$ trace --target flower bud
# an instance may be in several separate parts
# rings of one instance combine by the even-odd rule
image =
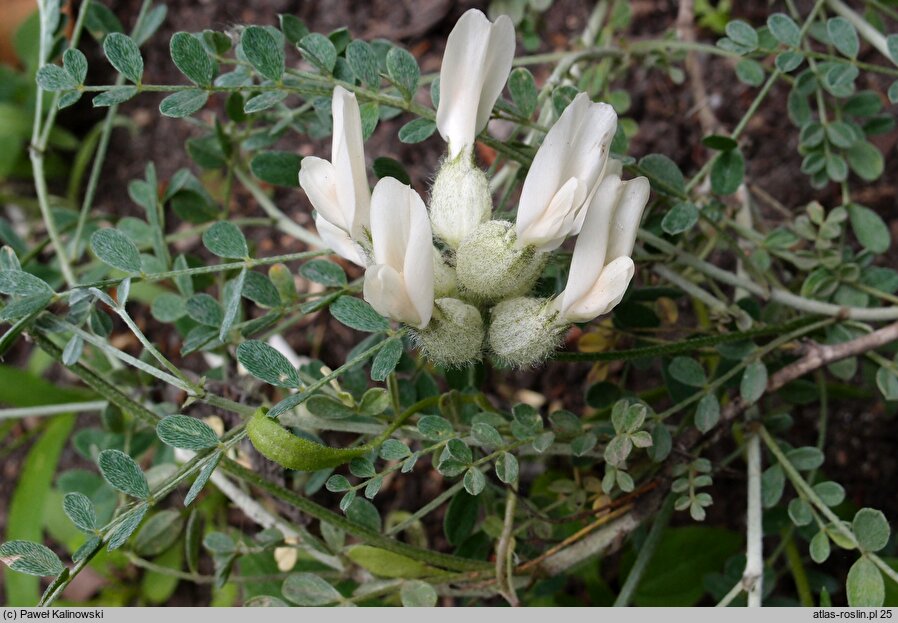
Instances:
[[[436,364],[448,367],[457,367],[481,359],[484,334],[483,322],[479,311],[474,307],[454,298],[441,298],[434,302],[433,316],[427,327],[416,333],[418,344],[427,358]]]
[[[552,353],[559,345],[567,327],[558,327],[555,323],[557,312],[552,310],[547,300],[527,297],[519,297],[503,301],[492,309],[488,338],[491,349],[502,361],[513,367],[521,367],[537,365]]]
[[[547,258],[546,254],[537,252],[532,246],[517,249],[515,232],[511,223],[504,221],[489,221],[482,224],[463,241],[456,254],[456,271],[460,289],[469,297],[486,303],[527,293],[537,281]]]
[[[433,247],[434,289],[434,296],[438,298],[454,297],[457,293],[457,281],[455,269],[445,261],[440,251],[435,247]]]
[[[479,225],[488,219],[492,210],[492,202],[486,175],[473,162],[469,154],[462,154],[457,159],[444,161],[437,175],[431,192],[430,217],[434,233],[453,249],[457,249],[463,239],[469,235]]]

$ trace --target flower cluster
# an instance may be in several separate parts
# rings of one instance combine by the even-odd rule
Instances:
[[[515,223],[490,219],[493,208],[488,179],[472,158],[475,138],[484,129],[511,70],[516,38],[509,18],[501,17],[492,24],[480,11],[466,11],[450,34],[441,69],[437,127],[449,150],[434,181],[428,208],[415,190],[388,176],[380,180],[371,192],[367,183],[359,107],[354,95],[338,85],[333,94],[333,138],[331,162],[311,157],[303,159],[300,182],[317,212],[316,225],[323,240],[339,255],[365,268],[364,298],[377,312],[413,328],[422,351],[434,362],[452,367],[480,359],[485,347],[511,366],[533,365],[550,355],[569,326],[605,314],[620,302],[636,270],[631,255],[642,213],[649,196],[649,183],[644,177],[622,182],[620,163],[608,157],[618,118],[609,104],[591,102],[584,92],[574,98],[545,136],[523,184]],[[551,299],[528,297],[551,254],[570,236],[577,236],[568,281],[563,292]]]

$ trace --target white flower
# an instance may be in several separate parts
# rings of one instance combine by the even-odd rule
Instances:
[[[326,244],[343,258],[365,267],[370,225],[370,194],[365,167],[360,112],[355,95],[338,85],[334,90],[332,104],[333,125],[332,154],[330,162],[316,157],[307,157],[303,159],[299,177],[300,185],[304,189],[317,213],[315,221],[319,233]]]
[[[507,16],[501,16],[492,24],[481,11],[472,8],[461,17],[449,35],[441,66],[440,79],[440,95],[436,121],[440,134],[449,145],[449,157],[451,161],[466,151],[470,155],[477,134],[486,126],[493,106],[504,86],[510,72],[515,50],[515,36],[513,24]]]
[[[534,246],[540,251],[550,251],[558,247],[568,236],[577,234],[583,226],[587,206],[597,187],[608,159],[607,155],[615,132],[617,118],[612,106],[602,103],[591,103],[586,93],[580,93],[571,102],[547,134],[536,154],[524,183],[519,204],[516,227],[518,247]]]
[[[363,292],[364,298],[376,311],[392,319],[420,329],[426,327],[432,316],[434,300],[434,275],[432,231],[425,206],[419,195],[410,187],[391,177],[385,177],[376,184],[371,199],[371,227],[374,263],[366,269]]]
[[[609,175],[601,183],[592,200],[574,250],[566,289],[551,304],[560,312],[556,324],[585,322],[612,310],[622,300],[636,269],[631,256],[642,214],[649,197],[650,186],[646,177],[640,177],[623,183],[617,175]]]

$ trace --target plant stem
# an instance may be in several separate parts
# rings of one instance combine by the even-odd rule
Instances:
[[[105,116],[101,132],[81,206],[75,231],[70,242],[71,259],[76,262],[78,258],[78,247],[84,228],[92,207],[100,176],[107,152],[115,117],[118,109],[119,104],[112,104],[108,109]],[[141,26],[146,15],[152,4],[152,0],[144,0],[137,18],[131,32],[133,36]],[[124,84],[125,76],[118,74],[115,85],[120,86]],[[88,5],[90,0],[85,0],[84,5]]]
[[[778,461],[795,488],[801,494],[816,507],[818,511],[830,521],[833,529],[837,530],[848,539],[852,545],[862,551],[853,532],[822,500],[792,464],[766,429],[761,426],[760,434],[768,449]],[[898,585],[898,572],[882,560],[879,556],[872,552],[863,553],[887,576]]]
[[[786,290],[774,287],[770,289],[699,259],[646,230],[640,229],[638,235],[641,240],[667,253],[675,255],[680,262],[702,273],[711,278],[731,286],[744,289],[754,295],[809,313],[836,317],[870,321],[885,321],[898,319],[898,306],[866,308],[843,306],[801,297]]]
[[[308,251],[261,258],[249,259],[241,261],[195,267],[191,268],[117,278],[103,280],[77,285],[76,288],[103,288],[117,285],[130,278],[132,283],[143,282],[157,282],[180,276],[188,276],[215,273],[245,268],[250,269],[254,267],[314,258],[331,253],[329,249],[317,251]],[[61,294],[70,294],[71,290]]]
[[[0,409],[0,420],[29,417],[46,416],[72,412],[74,413],[94,411],[100,411],[106,408],[109,402],[105,401],[90,401],[84,402],[64,403],[18,408]]]
[[[254,198],[267,215],[274,220],[278,228],[297,239],[315,248],[326,248],[325,243],[315,234],[302,227],[292,220],[277,207],[255,181],[239,167],[234,167],[234,172],[237,178],[246,189],[250,191]]]
[[[514,535],[513,537],[515,513],[517,505],[517,495],[513,486],[507,490],[503,527],[496,549],[495,574],[500,593],[511,606],[518,606],[519,602],[512,579],[513,566],[511,560],[514,548]]]
[[[791,574],[796,587],[800,602],[803,607],[813,607],[814,603],[813,596],[803,564],[801,559],[801,555],[792,536],[792,531],[787,530],[784,536],[784,550]]]
[[[757,434],[751,434],[746,441],[747,480],[747,509],[746,564],[742,580],[743,584],[748,595],[748,607],[760,607],[763,591],[763,537],[761,491],[761,460],[760,439]]]
[[[75,282],[74,273],[65,253],[50,207],[50,202],[44,167],[44,157],[47,146],[47,140],[42,140],[43,90],[39,87],[36,92],[33,127],[29,152],[31,161],[36,193],[42,217],[50,240],[58,259],[61,272],[66,283],[71,287]],[[39,34],[38,67],[41,68],[47,63],[49,52],[48,46],[54,33],[47,31],[48,18],[45,0],[38,0],[40,29]],[[48,116],[47,127],[51,127],[55,112],[50,112]]]
[[[658,513],[646,538],[639,550],[637,557],[613,605],[615,607],[625,607],[629,605],[648,566],[652,559],[672,516],[675,498],[674,494],[669,494]]]

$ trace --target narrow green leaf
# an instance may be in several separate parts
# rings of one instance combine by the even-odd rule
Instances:
[[[211,59],[200,41],[192,35],[186,32],[176,32],[170,40],[170,54],[175,64],[182,73],[197,86],[211,86],[214,73],[214,66]]]
[[[58,556],[48,548],[40,544],[21,540],[13,540],[0,545],[0,562],[4,563],[12,570],[34,576],[55,576],[63,572],[64,568]]]
[[[287,40],[293,45],[297,45],[302,38],[310,32],[302,20],[292,15],[286,14],[280,14],[279,19],[281,30],[284,34]]]
[[[137,88],[133,86],[114,87],[101,93],[93,98],[92,103],[93,107],[105,107],[120,104],[134,97],[137,93]]]
[[[755,361],[748,365],[743,373],[740,385],[740,394],[742,398],[746,403],[751,404],[757,401],[764,393],[766,389],[768,378],[767,368],[762,361]]]
[[[387,72],[392,82],[399,88],[406,100],[410,100],[415,95],[420,77],[420,71],[416,59],[408,51],[398,47],[394,47],[387,53],[386,60],[386,64]]]
[[[134,509],[128,515],[114,530],[107,535],[107,550],[112,551],[121,547],[136,530],[139,526],[148,509],[147,503],[143,503]]]
[[[373,49],[368,43],[361,40],[354,40],[348,44],[345,54],[347,61],[355,74],[362,81],[375,88],[379,88],[380,84],[379,65],[377,56]]]
[[[203,245],[212,253],[223,258],[246,258],[249,254],[246,238],[237,226],[227,221],[220,221],[205,231],[202,236]]]
[[[512,100],[520,115],[528,119],[532,116],[536,109],[538,101],[538,93],[533,75],[528,69],[520,67],[513,70],[509,76],[508,85]]]
[[[689,357],[679,356],[673,359],[668,368],[668,372],[673,378],[681,383],[694,387],[701,387],[706,384],[707,378],[704,370],[699,362]]]
[[[189,506],[197,497],[211,477],[222,457],[222,453],[220,451],[213,454],[210,460],[203,468],[191,486],[184,500],[184,505]]]
[[[257,26],[249,26],[243,32],[241,40],[243,51],[247,59],[259,73],[270,80],[277,82],[281,80],[285,70],[285,58],[283,48],[274,36],[267,29]]]
[[[295,153],[283,151],[268,151],[256,154],[251,161],[251,169],[254,175],[261,180],[271,184],[289,187],[299,187],[298,177],[302,158]]]
[[[401,142],[408,144],[412,144],[420,142],[430,137],[436,129],[436,125],[433,121],[423,118],[418,118],[403,125],[398,132],[398,137]]]
[[[103,46],[104,52],[107,58],[116,70],[134,83],[140,83],[144,69],[143,59],[136,43],[129,36],[119,33],[111,33],[104,39]]]
[[[792,18],[785,14],[781,13],[774,13],[768,17],[767,24],[772,34],[779,42],[791,47],[798,47],[800,43],[800,28]]]
[[[691,202],[680,201],[676,203],[664,216],[661,223],[662,230],[669,235],[677,235],[688,231],[694,227],[698,220],[699,216],[698,208]]]
[[[208,91],[197,89],[190,89],[176,92],[164,98],[159,106],[160,113],[165,116],[175,118],[181,118],[190,116],[203,108],[208,100],[209,95]]]
[[[52,92],[69,90],[77,88],[79,84],[75,78],[62,67],[53,64],[49,64],[40,68],[36,75],[36,82],[41,89]]]
[[[283,91],[268,91],[255,96],[246,101],[243,111],[247,114],[251,114],[267,110],[284,100],[289,94]]]
[[[128,455],[118,450],[103,450],[98,457],[98,465],[103,476],[112,487],[121,492],[139,499],[145,499],[149,497],[150,491],[145,475],[135,461]]]
[[[881,511],[870,508],[863,508],[856,513],[852,523],[852,528],[861,550],[868,552],[875,552],[881,550],[887,545],[890,535],[890,526],[885,516]]]
[[[336,589],[324,580],[314,574],[305,572],[292,574],[286,578],[281,589],[285,598],[295,604],[308,607],[321,606],[339,601],[343,598]]]
[[[99,229],[93,233],[90,240],[90,245],[93,252],[101,261],[110,266],[128,273],[141,273],[140,253],[137,247],[126,235],[115,229]]]
[[[871,209],[859,204],[849,204],[848,209],[852,230],[862,246],[873,253],[879,254],[883,253],[889,249],[891,242],[889,230],[882,218]]]
[[[371,374],[371,379],[378,382],[384,381],[395,368],[399,361],[403,352],[403,348],[401,340],[397,339],[392,339],[377,353],[372,363]]]
[[[310,33],[302,38],[297,46],[307,60],[325,73],[332,73],[337,59],[337,52],[332,42],[326,37],[318,33]]]
[[[859,40],[857,32],[852,24],[846,19],[838,15],[827,20],[826,27],[827,33],[832,43],[840,53],[850,58],[855,58],[859,50]]]
[[[729,151],[722,152],[714,161],[711,171],[711,183],[713,192],[723,195],[731,194],[735,192],[743,181],[745,166],[743,155],[737,148]]]
[[[246,298],[263,307],[272,308],[279,306],[282,302],[281,297],[277,289],[273,284],[271,280],[262,273],[250,271],[246,273],[242,294]]]
[[[240,344],[236,352],[238,361],[243,365],[252,376],[274,386],[289,388],[298,388],[301,384],[297,371],[283,355],[275,349],[264,342],[254,340],[250,340]]]
[[[846,582],[847,599],[850,607],[882,607],[885,597],[885,584],[879,569],[867,557],[861,557],[853,564],[849,571]]]
[[[714,428],[720,419],[720,406],[717,397],[712,393],[704,396],[699,402],[696,410],[695,419],[696,428],[704,434]]]
[[[356,330],[368,332],[379,332],[386,331],[389,327],[389,322],[379,314],[366,302],[356,297],[344,295],[340,297],[330,305],[331,315],[341,323]]]
[[[503,452],[496,461],[495,468],[496,474],[500,481],[506,484],[512,484],[517,481],[519,472],[519,465],[516,457],[508,452]]]
[[[737,44],[746,48],[751,51],[757,48],[759,42],[757,32],[747,23],[741,20],[732,20],[726,24],[725,28],[727,36]]]
[[[38,277],[19,269],[13,269],[0,271],[0,293],[9,295],[24,296],[53,294],[53,290],[48,284]]]
[[[88,67],[88,63],[84,54],[76,48],[68,48],[63,55],[63,65],[65,69],[72,77],[76,81],[77,85],[83,85],[86,78]]]
[[[219,328],[223,322],[224,316],[224,312],[220,304],[211,296],[205,293],[200,293],[189,298],[185,305],[186,312],[191,319],[207,327]]]
[[[347,283],[347,278],[343,269],[338,265],[327,260],[319,259],[314,259],[300,266],[300,274],[307,279],[330,287],[344,287]]]
[[[177,448],[197,451],[217,446],[219,442],[218,436],[208,425],[198,419],[182,415],[172,415],[164,418],[157,424],[156,431],[159,438],[168,445]]]
[[[92,534],[97,528],[97,520],[96,513],[93,502],[84,494],[77,492],[66,493],[63,499],[63,509],[65,513],[75,526],[80,530],[88,534]]]

